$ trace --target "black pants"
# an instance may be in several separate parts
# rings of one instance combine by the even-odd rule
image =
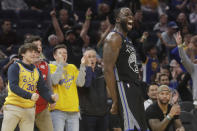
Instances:
[[[140,83],[130,82],[120,82],[122,81],[118,82],[117,83],[119,98],[119,105],[121,121],[121,128],[122,126],[124,130],[132,130],[137,131],[137,129],[141,131],[147,131],[147,126],[145,116],[144,105],[144,101],[142,89],[144,87],[140,87]]]
[[[108,125],[108,115],[102,116],[90,116],[83,114],[82,115],[82,120],[80,120],[80,131],[107,131]]]

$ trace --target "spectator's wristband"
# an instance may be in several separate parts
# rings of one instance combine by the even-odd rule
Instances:
[[[172,120],[172,119],[168,114],[166,117],[169,121]]]

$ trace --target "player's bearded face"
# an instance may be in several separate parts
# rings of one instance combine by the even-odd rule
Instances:
[[[133,27],[133,21],[134,23],[133,18],[131,15],[125,15],[127,16],[123,15],[121,19],[120,24],[123,30],[126,32],[130,31]]]

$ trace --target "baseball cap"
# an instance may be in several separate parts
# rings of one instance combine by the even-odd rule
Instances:
[[[69,33],[75,34],[75,31],[72,29],[68,29],[70,30],[67,30],[65,34],[67,35],[71,34]]]
[[[162,85],[158,87],[157,91],[158,93],[162,91],[167,91],[171,92],[170,88],[166,85]]]
[[[178,27],[176,23],[177,22],[172,21],[167,24],[167,26],[171,28],[177,29]]]

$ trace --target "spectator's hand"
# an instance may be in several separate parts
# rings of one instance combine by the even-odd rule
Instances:
[[[143,37],[146,39],[149,35],[149,33],[147,32],[143,32],[142,38]]]
[[[178,104],[174,104],[171,109],[169,115],[172,119],[175,115],[179,115],[181,111],[180,106]]]
[[[52,103],[54,104],[50,104],[50,109],[52,109],[52,111],[55,107],[56,103]]]
[[[79,17],[75,12],[74,15],[73,14],[75,21],[77,21],[79,20]]]
[[[58,54],[57,58],[57,62],[58,64],[62,64],[66,62],[65,58],[60,54]]]
[[[0,50],[0,58],[6,58],[8,57],[4,54],[2,50]]]
[[[56,102],[59,98],[58,95],[59,94],[54,94],[52,95],[51,96],[52,100]]]
[[[10,51],[11,51],[13,47],[13,44],[11,45],[5,50]]]
[[[91,64],[90,60],[89,60],[87,55],[84,55],[81,60],[81,64],[82,64],[86,66],[91,66]]]
[[[176,131],[185,131],[184,127],[179,127],[181,128],[177,128]]]
[[[36,102],[38,100],[39,96],[39,94],[35,93],[33,93],[31,99],[31,100]]]
[[[51,17],[56,17],[56,11],[54,10],[53,9],[50,13]]]
[[[88,8],[86,12],[86,16],[89,17],[91,17],[92,13],[91,8]]]
[[[143,32],[143,34],[140,40],[141,43],[145,43],[144,42],[147,38],[149,34],[147,33],[149,32]]]
[[[176,104],[178,102],[179,96],[178,91],[177,93],[176,89],[173,95],[171,100],[171,104]]]
[[[177,45],[181,45],[182,43],[182,38],[180,32],[181,31],[178,32],[174,35]]]

